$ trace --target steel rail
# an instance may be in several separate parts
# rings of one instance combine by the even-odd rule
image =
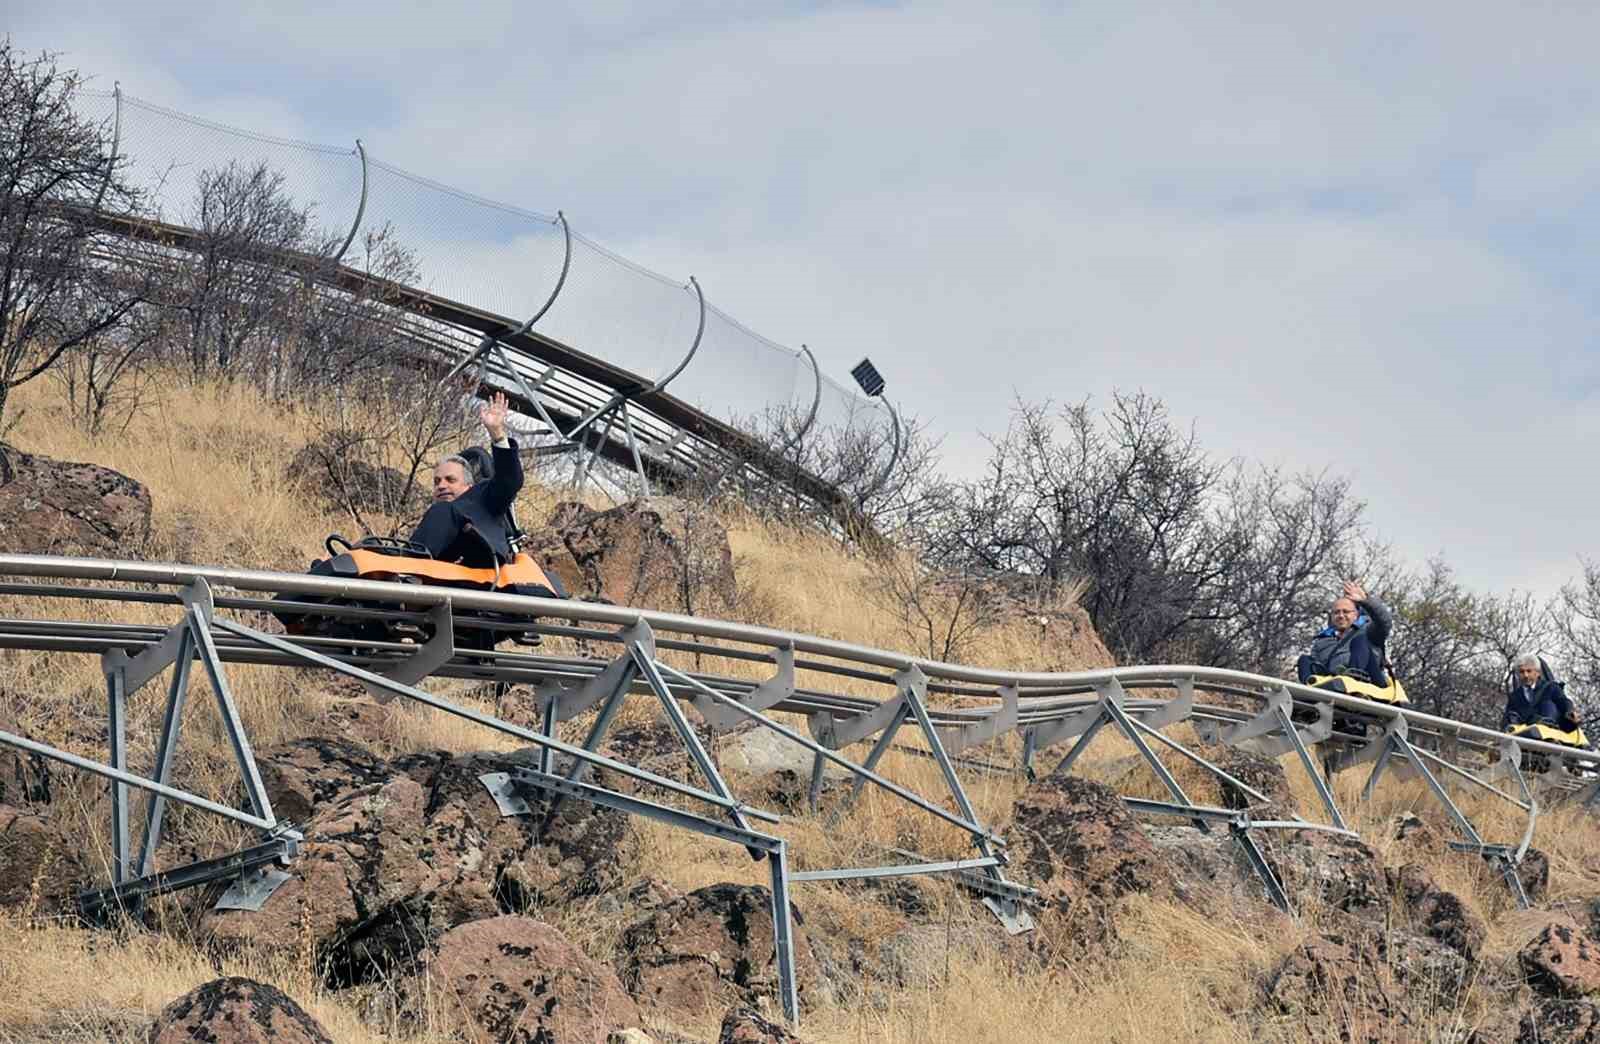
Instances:
[[[1329,705],[1377,724],[1403,719],[1410,727],[1496,746],[1509,740],[1522,750],[1539,752],[1600,766],[1600,755],[1542,741],[1503,734],[1492,729],[1242,671],[1187,665],[1156,665],[1106,668],[1076,672],[1025,672],[954,664],[858,644],[772,628],[645,609],[428,586],[322,577],[259,570],[41,555],[0,554],[0,575],[183,586],[200,580],[245,591],[349,598],[414,610],[449,603],[456,609],[510,614],[517,616],[570,619],[623,627],[643,622],[655,630],[799,651],[852,663],[899,670],[915,667],[932,678],[1000,687],[1084,691],[1115,681],[1130,689],[1188,683],[1200,688],[1223,687],[1247,691],[1259,698],[1280,689],[1300,703]]]

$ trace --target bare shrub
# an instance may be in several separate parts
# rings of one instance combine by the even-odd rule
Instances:
[[[0,415],[12,389],[47,372],[69,351],[115,328],[142,298],[137,288],[92,277],[96,244],[106,236],[94,224],[92,214],[102,204],[132,211],[138,196],[121,178],[108,127],[87,122],[76,113],[72,103],[83,81],[77,72],[60,68],[48,52],[30,58],[16,51],[8,37],[0,37]]]
[[[392,366],[366,374],[362,380],[323,395],[312,407],[312,426],[317,436],[300,454],[301,479],[317,486],[365,534],[396,536],[411,530],[425,508],[428,500],[423,484],[434,461],[459,447],[469,433],[469,424],[456,398],[438,387],[438,374],[429,368]]]

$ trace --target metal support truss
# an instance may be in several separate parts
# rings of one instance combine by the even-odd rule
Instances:
[[[196,862],[158,873],[147,873],[137,878],[121,882],[109,888],[80,893],[78,903],[80,915],[90,923],[103,924],[115,911],[136,909],[143,900],[190,887],[228,879],[240,880],[260,868],[289,865],[299,852],[302,835],[291,828],[280,827],[261,843],[221,857]],[[260,905],[282,879],[278,879],[272,887],[256,894],[255,907]]]
[[[279,637],[221,618],[214,622],[219,629],[299,660],[361,680],[370,681],[396,694],[491,729],[570,756],[581,762],[620,773],[645,783],[728,810],[737,808],[746,816],[774,823],[779,822],[779,816],[615,760],[469,708],[456,705],[438,696],[324,655]]]
[[[1098,713],[1093,716],[1075,745],[1057,766],[1051,775],[1063,775],[1069,772],[1072,766],[1098,734],[1108,724],[1114,724],[1156,774],[1159,780],[1180,806],[1193,806],[1192,802],[1176,779],[1146,742],[1135,722],[1126,711],[1126,692],[1117,679],[1111,678],[1096,688]],[[1201,832],[1209,832],[1210,827],[1205,818],[1197,816],[1192,822]]]
[[[1383,773],[1392,768],[1398,758],[1423,778],[1430,792],[1452,819],[1465,840],[1449,843],[1454,850],[1475,852],[1500,871],[1519,906],[1527,908],[1529,900],[1517,871],[1530,841],[1539,809],[1518,766],[1510,768],[1524,795],[1521,801],[1429,751],[1417,748],[1409,740],[1406,718],[1396,717],[1387,725],[1383,736],[1346,761],[1350,765],[1366,759],[1374,760],[1374,766],[1363,789],[1363,801],[1369,799]],[[1495,795],[1528,813],[1528,822],[1521,844],[1513,845],[1486,842],[1451,796],[1432,766],[1437,766],[1453,776]]]
[[[648,477],[644,469],[640,448],[628,409],[629,401],[640,396],[653,395],[665,389],[689,364],[697,353],[703,339],[706,321],[706,304],[703,292],[697,280],[691,276],[685,290],[692,290],[695,296],[698,314],[696,332],[688,350],[671,371],[647,385],[620,388],[606,401],[592,408],[563,433],[565,438],[578,444],[578,459],[575,465],[573,485],[581,489],[586,483],[591,468],[609,438],[616,422],[620,419],[641,488],[647,494],[649,489]],[[589,428],[600,426],[599,436],[585,457]]]
[[[763,712],[780,703],[793,698],[795,693],[795,649],[792,642],[775,648],[773,655],[777,665],[776,673],[739,698],[739,702],[747,709]],[[722,707],[718,701],[703,693],[697,692],[693,698],[693,707],[714,733],[725,732],[746,720],[741,714]]]
[[[1124,802],[1132,812],[1147,814],[1166,815],[1225,824],[1267,892],[1269,899],[1281,910],[1291,916],[1297,915],[1281,881],[1252,836],[1252,831],[1274,829],[1316,829],[1351,837],[1357,836],[1354,832],[1342,827],[1330,827],[1298,821],[1256,821],[1245,811],[1124,797]]]
[[[778,817],[740,804],[716,771],[682,704],[690,703],[715,733],[747,721],[783,736],[810,754],[813,801],[829,766],[851,773],[846,803],[869,783],[965,833],[971,852],[904,853],[864,861],[882,866],[807,868],[799,881],[943,872],[987,895],[1025,900],[1025,890],[1004,880],[1004,843],[979,818],[956,775],[960,753],[1020,730],[1027,765],[1052,744],[1070,746],[1057,770],[1068,772],[1109,725],[1124,736],[1167,788],[1160,801],[1129,805],[1230,830],[1253,868],[1269,862],[1259,830],[1340,828],[1346,821],[1317,759],[1329,770],[1368,768],[1363,798],[1392,776],[1418,777],[1456,823],[1459,850],[1476,852],[1499,868],[1520,903],[1524,892],[1517,874],[1531,843],[1541,803],[1558,799],[1600,805],[1600,755],[1244,672],[1194,666],[1128,667],[1069,673],[1035,673],[936,663],[829,638],[625,607],[558,602],[491,593],[232,569],[0,554],[7,576],[54,578],[54,583],[0,585],[6,595],[168,605],[186,583],[182,622],[170,630],[139,624],[37,619],[0,620],[0,647],[104,655],[109,754],[101,762],[1,732],[0,742],[93,772],[110,781],[113,810],[113,886],[131,886],[152,875],[166,801],[179,800],[267,832],[276,825],[247,767],[253,761],[219,663],[315,664],[539,746],[536,771],[561,783],[544,788],[557,801],[595,782],[589,768],[597,765],[679,796],[702,803],[698,818],[742,846],[757,833],[747,826]],[[275,637],[214,616],[203,578],[230,586],[222,609],[260,612],[268,595],[334,597],[372,604],[348,612],[416,622],[431,613],[432,637],[419,648],[383,643],[359,653],[328,639]],[[250,799],[241,810],[188,794],[170,784],[187,689],[197,661],[210,682]],[[1200,736],[1279,758],[1291,754],[1307,772],[1330,823],[1257,821],[1269,799],[1161,730],[1188,721]],[[676,782],[597,754],[625,699],[633,694],[658,701],[704,781]],[[544,618],[533,630],[618,643],[623,654],[606,664],[539,654],[454,652],[450,612]],[[534,683],[543,717],[527,729],[445,701],[403,680],[429,674]],[[150,779],[130,771],[126,720],[151,678],[173,671]],[[909,721],[924,732],[915,752],[937,763],[953,799],[928,799],[877,771]],[[1171,754],[1185,759],[1245,794],[1252,807],[1239,813],[1196,805],[1165,766]],[[1527,815],[1520,839],[1504,844],[1481,833],[1452,783],[1495,795]],[[658,659],[679,652],[718,655],[776,667],[764,681],[678,672]],[[583,747],[557,739],[559,723],[591,709],[595,722]],[[941,709],[928,701],[942,693],[990,704]],[[1196,705],[1196,690],[1231,697],[1218,705]],[[159,798],[131,810],[129,793],[140,789]],[[809,729],[788,727],[786,713],[806,716]],[[863,765],[840,752],[862,742]],[[1239,697],[1258,702],[1240,711]]]
[[[166,631],[162,638],[134,657],[119,648],[108,649],[101,657],[107,687],[108,759],[104,764],[18,736],[0,732],[1,742],[109,779],[110,783],[111,887],[80,895],[80,908],[93,919],[112,907],[134,907],[145,897],[212,880],[241,874],[256,865],[256,849],[155,873],[167,801],[174,801],[220,815],[264,832],[267,846],[284,859],[291,857],[299,835],[277,823],[262,783],[251,746],[229,689],[208,624],[214,610],[210,588],[202,578],[180,593],[185,607],[182,620]],[[217,702],[219,715],[232,748],[250,809],[247,813],[170,785],[190,679],[193,659],[200,659]],[[147,683],[168,668],[172,670],[151,779],[130,771],[126,720],[131,701]],[[137,857],[132,848],[130,792],[133,788],[149,793]]]
[[[669,721],[712,791],[733,802],[733,795],[663,678],[655,660],[656,651],[654,637],[647,624],[642,622],[635,627],[635,635],[628,640],[627,649],[636,666],[659,701]],[[751,827],[736,804],[727,813],[740,830],[750,831]],[[753,859],[759,861],[764,855],[763,850],[752,847],[749,851]]]
[[[780,998],[786,1018],[794,1024],[799,1016],[793,952],[792,927],[786,845],[782,839],[706,818],[648,800],[532,769],[520,769],[507,773],[489,773],[479,777],[505,816],[528,815],[532,810],[525,797],[526,791],[534,789],[551,792],[553,804],[556,797],[570,797],[741,845],[770,860],[770,890]]]
[[[895,675],[900,698],[892,703],[889,720],[866,763],[857,765],[817,741],[808,738],[728,696],[718,693],[684,673],[659,662],[656,666],[712,700],[810,750],[814,757],[813,781],[819,778],[822,762],[832,762],[855,774],[853,794],[869,781],[929,813],[965,830],[984,858],[995,860],[980,872],[999,887],[984,896],[984,903],[1013,935],[1033,929],[1032,915],[1005,889],[1015,887],[1001,872],[1003,840],[981,825],[925,708],[926,678],[915,664]],[[891,742],[895,731],[911,716],[917,719],[961,813],[957,817],[873,771]],[[837,822],[837,813],[829,822]]]

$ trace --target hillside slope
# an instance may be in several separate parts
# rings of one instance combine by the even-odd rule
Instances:
[[[1549,884],[1537,911],[1517,912],[1494,874],[1439,842],[1449,829],[1420,784],[1387,784],[1369,804],[1356,801],[1361,779],[1338,779],[1339,797],[1370,848],[1347,857],[1376,883],[1360,908],[1316,883],[1305,884],[1298,921],[1277,914],[1187,827],[1149,830],[1119,819],[1104,852],[1136,851],[1150,873],[1112,888],[1089,865],[1042,883],[1056,903],[1033,938],[1008,940],[981,906],[944,880],[920,879],[897,889],[797,886],[795,899],[823,970],[809,997],[803,1036],[814,1041],[950,1041],[1361,1039],[1497,1040],[1515,1037],[1524,1011],[1547,1040],[1562,1022],[1600,1024],[1578,984],[1553,1001],[1528,986],[1523,949],[1563,912],[1587,932],[1590,898],[1600,896],[1600,828],[1576,810],[1547,814],[1535,842],[1549,858]],[[162,903],[148,926],[92,933],[54,915],[45,869],[31,882],[0,882],[10,902],[0,922],[0,1040],[143,1040],[156,1013],[177,995],[222,973],[269,981],[302,1003],[338,1041],[479,1040],[442,997],[406,1009],[398,980],[335,989],[318,967],[305,924],[283,924],[278,947],[217,948],[189,899]],[[125,557],[300,571],[329,532],[353,528],[291,469],[296,453],[314,434],[306,416],[263,403],[246,390],[173,384],[123,431],[92,443],[69,424],[46,387],[18,394],[23,413],[5,440],[29,452],[112,467],[148,485],[154,504],[149,540]],[[774,528],[737,515],[723,515],[738,583],[714,614],[877,646],[910,649],[911,636],[881,592],[874,565],[818,535]],[[455,720],[376,703],[324,672],[238,667],[234,687],[255,747],[266,758],[307,737],[340,737],[391,767],[420,752],[509,751],[514,745]],[[767,872],[739,850],[649,823],[634,823],[635,841],[604,894],[576,896],[534,909],[601,964],[624,963],[634,927],[650,904],[719,884],[765,885]],[[103,685],[93,658],[0,652],[0,722],[71,749],[103,757]],[[1018,669],[1077,670],[1109,662],[1078,612],[1056,608],[1043,621],[1020,611],[976,637],[965,659]],[[787,828],[820,858],[880,842],[952,857],[965,854],[960,838],[869,794],[839,827],[799,810]],[[1041,837],[1099,792],[1032,787],[1015,772],[970,770],[965,782],[977,807],[1002,832]],[[50,802],[25,810],[80,842],[77,857],[102,881],[107,847],[103,787],[58,771]],[[1482,926],[1449,983],[1434,942],[1417,974],[1396,939],[1426,939],[1441,900],[1419,915],[1418,874],[1455,902],[1459,923]],[[233,793],[224,737],[203,718],[188,732],[181,771],[196,789],[226,799]],[[1159,795],[1154,780],[1122,743],[1099,742],[1076,773],[1129,794]],[[663,1039],[712,1039],[723,1007],[649,1013],[647,1025]],[[193,853],[230,848],[238,836],[201,815],[174,815],[173,834]],[[884,772],[936,794],[938,773],[926,759],[892,751]],[[549,517],[563,496],[559,488],[531,483],[518,510],[526,525]],[[1297,769],[1259,768],[1280,781],[1283,799],[1310,809],[1316,796]],[[1478,821],[1501,836],[1521,833],[1509,812],[1463,796]],[[138,704],[130,722],[134,750],[152,748],[160,708]],[[434,682],[454,699],[494,709],[494,694],[459,683]],[[622,724],[647,732],[656,715],[640,700]],[[1017,763],[1013,736],[983,756],[999,766]],[[530,704],[515,689],[498,703],[513,718]],[[1193,771],[1178,770],[1184,784],[1203,794],[1211,784]],[[1400,838],[1394,823],[1409,812],[1424,826]],[[167,622],[171,611],[152,606],[140,619]],[[6,596],[5,616],[35,612]],[[1331,938],[1350,952],[1330,958]]]

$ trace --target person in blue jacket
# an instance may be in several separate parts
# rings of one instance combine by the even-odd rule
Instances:
[[[1297,668],[1298,680],[1305,685],[1316,675],[1344,675],[1382,687],[1388,684],[1384,669],[1385,654],[1384,645],[1392,630],[1393,618],[1390,609],[1376,598],[1369,595],[1359,583],[1346,580],[1343,585],[1343,592],[1330,609],[1327,626],[1314,637],[1309,652],[1298,659]]]
[[[1538,656],[1530,653],[1519,656],[1514,666],[1514,676],[1501,722],[1501,729],[1505,730],[1517,725],[1545,723],[1569,732],[1578,727],[1577,713],[1572,702],[1565,692],[1564,684],[1553,677]]]

